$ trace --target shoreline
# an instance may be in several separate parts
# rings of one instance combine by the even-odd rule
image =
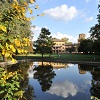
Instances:
[[[79,64],[92,64],[99,65],[100,63],[100,62],[96,61],[73,61],[65,60],[61,59],[63,60],[59,59],[23,59],[21,60],[17,60],[17,62],[16,63],[12,63],[12,61],[2,62],[0,62],[0,66],[10,65],[22,62],[27,62],[25,61],[29,62],[27,61],[33,62],[37,62],[35,61],[39,62],[37,61],[46,62],[54,62],[58,63],[56,62],[62,63],[66,63]]]

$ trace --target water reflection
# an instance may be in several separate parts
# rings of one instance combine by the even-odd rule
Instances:
[[[99,99],[100,99],[100,65],[88,65],[80,64],[82,65],[78,65],[79,71],[79,73],[84,74],[86,74],[86,72],[90,72],[92,76],[91,85],[93,87],[90,88],[90,92],[92,96],[96,99],[96,98]]]
[[[25,100],[25,98],[28,100],[65,100],[65,99],[70,100],[90,100],[91,96],[93,96],[93,98],[97,98],[100,99],[100,65],[79,64],[69,64],[65,63],[47,62],[23,62],[25,63],[20,63],[10,66],[5,67],[5,73],[17,71],[15,70],[21,70],[20,74],[24,78],[19,80],[20,84],[20,88],[19,89],[24,91],[24,95],[22,99],[19,100]],[[0,100],[3,97],[0,93]],[[1,85],[0,87],[0,91],[1,93]]]
[[[51,89],[47,91],[48,93],[55,94],[58,96],[62,96],[64,98],[68,97],[69,95],[74,96],[76,95],[79,90],[78,88],[74,83],[67,80],[65,82],[61,82],[53,84],[51,88],[49,88]]]
[[[95,70],[91,71],[92,77],[92,82],[91,83],[92,87],[90,89],[91,95],[98,98],[99,100],[100,98],[100,67],[96,68],[93,69]]]
[[[5,96],[7,93],[10,94],[8,91],[12,89],[13,93],[13,94],[10,95],[12,99],[9,99],[7,96],[5,100],[8,99],[6,100],[33,100],[35,97],[34,92],[34,88],[29,84],[29,80],[27,70],[28,72],[29,66],[33,63],[29,62],[31,63],[23,62],[25,63],[18,63],[13,65],[5,66],[5,73],[10,73],[11,72],[12,73],[18,71],[16,70],[20,70],[21,71],[17,74],[21,75],[17,78],[19,78],[19,80],[16,80],[16,84],[18,82],[20,85],[18,88],[13,90],[13,88],[17,86],[14,85],[16,85],[15,82],[12,81],[15,79],[11,78],[13,79],[10,78],[6,80],[5,88],[4,86],[2,89],[2,86],[0,86],[0,92],[3,90],[5,91],[2,93],[0,93],[0,99],[0,100],[4,100],[3,98],[5,98]],[[9,85],[12,84],[11,86]],[[12,87],[13,85],[14,87]],[[23,95],[21,94],[23,93]],[[21,92],[22,90],[22,93]]]
[[[52,66],[47,64],[48,65],[44,65],[42,61],[42,65],[40,65],[32,70],[37,72],[34,73],[34,79],[38,79],[39,82],[41,86],[42,91],[44,92],[48,90],[50,89],[48,88],[50,88],[52,83],[52,79],[56,76],[55,72],[53,71],[53,67]]]

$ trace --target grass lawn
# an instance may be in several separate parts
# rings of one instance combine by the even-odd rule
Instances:
[[[60,54],[60,56],[56,54],[52,54],[49,58],[49,56],[50,55],[46,54],[44,55],[44,59],[49,59],[54,60],[52,59],[57,60],[62,60],[66,61],[64,60],[69,61],[100,61],[100,56],[92,54]],[[26,55],[17,55],[15,58],[19,60],[22,59],[42,59],[42,58],[41,54],[30,54]]]

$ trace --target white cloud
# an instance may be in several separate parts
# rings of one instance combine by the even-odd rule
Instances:
[[[78,87],[72,82],[66,81],[64,82],[52,84],[53,85],[49,88],[51,89],[46,92],[53,94],[54,94],[58,96],[62,96],[63,98],[67,98],[69,95],[74,96],[76,95],[79,90]]]
[[[87,23],[88,22],[89,22],[93,20],[93,17],[90,17],[85,19]]]
[[[65,5],[58,6],[54,8],[49,9],[44,11],[45,14],[57,20],[61,20],[68,21],[73,19],[74,18],[78,15],[78,10],[73,6],[72,6],[68,8],[68,6],[64,4]]]
[[[54,34],[52,34],[52,37],[55,38],[61,39],[65,37],[69,39],[69,42],[76,43],[77,43],[77,41],[78,37],[74,37],[70,35],[60,33],[59,31],[58,33]]]
[[[33,28],[32,26],[31,30],[33,33],[33,41],[35,41],[39,35],[41,31],[41,28],[39,27],[35,27]]]
[[[77,43],[77,41],[78,37],[74,37],[70,35],[65,34],[58,32],[55,34],[51,34],[52,37],[55,38],[61,39],[65,37],[69,39],[69,42],[76,43]],[[37,40],[38,37],[41,31],[41,27],[34,27],[36,28],[31,28],[31,30],[33,33],[33,41]],[[48,29],[47,25],[46,27],[45,25],[44,27]]]

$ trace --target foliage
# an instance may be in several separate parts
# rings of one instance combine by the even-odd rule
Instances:
[[[60,40],[62,40],[67,44],[69,39],[65,37]]]
[[[93,53],[93,42],[92,41],[88,39],[89,40],[84,40],[80,42],[78,49],[78,52],[89,53]]]
[[[28,18],[26,17],[26,13],[28,10],[31,15],[33,12],[31,8],[28,7],[29,3],[32,4],[36,1],[34,0],[17,0],[19,1],[15,0],[1,0],[0,3],[0,54],[5,58],[10,59],[8,58],[12,59],[12,62],[15,62],[14,58],[13,60],[13,55],[16,55],[16,53],[27,53],[29,49],[27,48],[31,46],[32,46],[30,41],[31,37],[30,22],[31,19],[34,19],[34,17]],[[39,9],[38,5],[36,5],[35,4],[34,9]],[[45,14],[39,14],[41,15],[37,15],[39,16],[43,16]]]
[[[36,47],[35,52],[35,53],[39,53],[42,54],[42,57],[43,57],[43,54],[47,53],[48,55],[48,53],[51,54],[52,52],[52,47],[54,44],[53,40],[52,42],[52,37],[49,35],[51,34],[48,29],[44,28],[43,29],[42,27],[41,32],[37,40],[36,42],[35,40],[34,46]]]
[[[30,25],[26,24],[27,22],[28,24],[30,19],[25,17],[26,10],[28,6],[29,5],[25,2],[21,4],[16,1],[18,0],[15,0],[11,3],[7,2],[7,1],[3,3],[1,1],[0,3],[1,7],[0,5],[0,13],[1,11],[0,16],[0,52],[3,56],[7,58],[11,58],[13,63],[14,61],[15,63],[15,61],[12,56],[12,55],[16,54],[16,51],[18,51],[18,53],[27,53],[27,50],[26,52],[25,47],[30,45],[29,42],[30,44],[29,35],[30,37],[29,30],[31,29],[27,28],[26,30],[28,31],[23,31],[25,27],[29,26]]]
[[[100,45],[100,44],[99,40],[100,42],[100,5],[98,5],[99,13],[97,16],[98,22],[95,26],[91,27],[90,31],[91,35],[90,37],[91,39],[94,43],[94,48],[95,46],[94,51],[98,54],[100,54],[100,46],[99,47],[97,46],[99,45]],[[98,45],[96,45],[97,42],[98,44]]]
[[[67,51],[71,53],[76,51],[75,48],[75,46],[73,44],[70,48],[66,48],[66,52]]]
[[[69,39],[65,37],[60,40],[62,40],[66,43],[64,44],[72,44],[72,42],[68,42]]]
[[[4,67],[0,67],[0,100],[5,100],[2,98],[6,98],[8,100],[33,100],[34,96],[35,97],[33,93],[34,93],[34,88],[28,84],[28,79],[29,81],[27,70],[28,72],[29,67],[33,65],[32,64],[31,62],[26,63],[28,62],[20,62],[22,63],[12,64],[14,65],[5,66],[5,69]],[[4,86],[3,84],[4,82]]]
[[[19,80],[22,79],[21,75],[18,73],[22,70],[18,70],[14,72],[6,72],[4,68],[2,67],[0,67],[0,98],[3,100],[7,99],[10,100],[14,100],[12,99],[17,100],[16,98],[22,98],[24,91],[22,91],[18,90],[20,86],[20,84]]]

